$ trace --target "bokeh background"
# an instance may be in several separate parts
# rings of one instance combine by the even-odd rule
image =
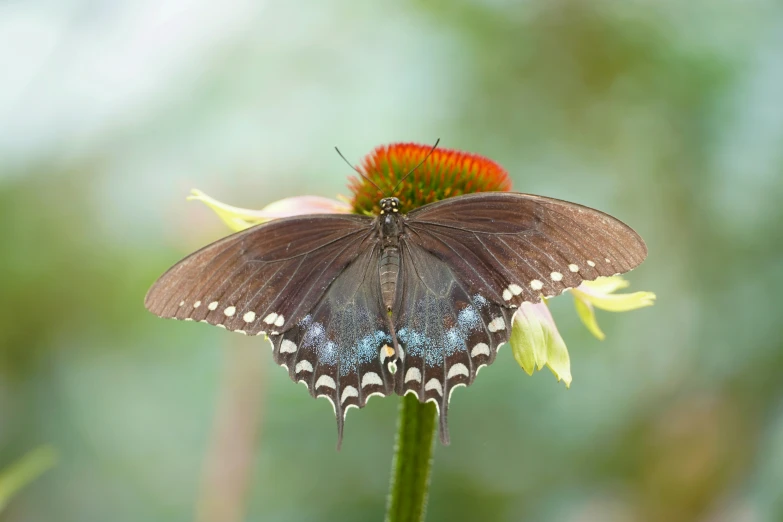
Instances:
[[[257,208],[285,196],[346,194],[347,167],[331,149],[336,144],[355,162],[378,144],[415,140],[487,155],[508,168],[518,190],[569,199],[610,212],[633,226],[648,242],[650,258],[630,276],[632,289],[656,291],[657,306],[628,314],[599,314],[608,340],[596,341],[579,323],[568,295],[553,301],[553,312],[571,353],[574,382],[569,391],[546,370],[528,378],[505,349],[471,389],[457,391],[451,406],[451,447],[437,447],[428,520],[754,522],[783,520],[783,236],[783,6],[774,0],[458,0],[385,2],[327,1],[180,0],[0,2],[0,471],[34,448],[50,445],[59,453],[58,465],[11,498],[0,519],[12,521],[102,521],[379,520],[383,514],[395,428],[397,400],[380,398],[348,416],[345,441],[339,454],[331,407],[313,399],[272,362],[267,343],[197,324],[158,320],[143,309],[143,296],[155,277],[185,254],[227,233],[207,207],[183,199],[193,186],[234,205]]]

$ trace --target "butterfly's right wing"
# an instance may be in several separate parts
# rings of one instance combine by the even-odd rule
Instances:
[[[157,280],[146,296],[145,307],[160,317],[199,321],[252,335],[283,332],[299,322],[316,304],[330,285],[374,238],[372,218],[355,215],[324,214],[280,219],[245,230],[222,239],[190,255],[175,265]]]

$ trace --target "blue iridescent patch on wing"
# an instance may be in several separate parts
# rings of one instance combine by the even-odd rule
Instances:
[[[340,376],[344,376],[357,370],[356,364],[366,364],[379,357],[379,348],[385,344],[392,344],[392,337],[387,333],[381,330],[377,330],[372,333],[361,338],[349,345],[340,352]]]
[[[357,313],[353,310],[344,310],[334,316],[329,327],[318,321],[313,321],[311,316],[307,316],[299,323],[304,331],[302,339],[302,347],[315,351],[319,364],[335,365],[339,364],[339,376],[343,376],[356,372],[359,365],[366,364],[379,357],[379,350],[382,345],[392,343],[392,339],[389,333],[372,327],[367,313]],[[367,330],[372,332],[366,335]]]
[[[468,350],[467,340],[471,333],[483,327],[481,317],[475,306],[469,304],[458,313],[454,322],[454,312],[451,305],[441,300],[431,299],[427,302],[421,301],[417,304],[416,316],[421,317],[425,326],[425,330],[419,330],[409,325],[402,328],[398,333],[398,337],[401,343],[410,355],[423,358],[427,366],[441,366],[445,358],[460,350]],[[451,326],[445,326],[450,317],[453,321]]]

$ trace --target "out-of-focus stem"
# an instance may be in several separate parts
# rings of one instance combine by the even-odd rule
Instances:
[[[210,444],[205,457],[203,478],[195,517],[197,522],[240,522],[244,519],[246,507],[246,495],[251,483],[258,428],[261,417],[262,396],[264,388],[262,357],[265,353],[257,343],[249,342],[258,338],[247,339],[240,338],[232,341],[224,350],[224,366]]]

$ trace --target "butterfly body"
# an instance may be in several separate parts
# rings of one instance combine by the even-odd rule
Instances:
[[[400,259],[399,244],[404,225],[402,216],[399,212],[400,204],[398,198],[385,198],[380,201],[381,213],[377,219],[376,227],[379,232],[379,238],[382,249],[379,263],[380,281],[384,306],[387,312],[391,312],[394,306],[400,266]]]
[[[161,317],[201,321],[251,335],[266,334],[272,343],[275,362],[286,368],[292,380],[303,383],[313,397],[326,397],[335,409],[340,440],[347,410],[364,407],[370,396],[413,393],[420,401],[434,402],[439,410],[441,441],[448,443],[447,410],[453,389],[472,384],[481,368],[494,362],[498,347],[509,340],[514,311],[523,301],[536,302],[598,277],[625,272],[637,266],[646,257],[646,245],[632,229],[611,216],[577,204],[539,196],[504,192],[489,192],[454,197],[402,214],[398,198],[383,198],[378,217],[330,214],[285,218],[251,228],[209,245],[176,264],[152,286],[144,304]]]

